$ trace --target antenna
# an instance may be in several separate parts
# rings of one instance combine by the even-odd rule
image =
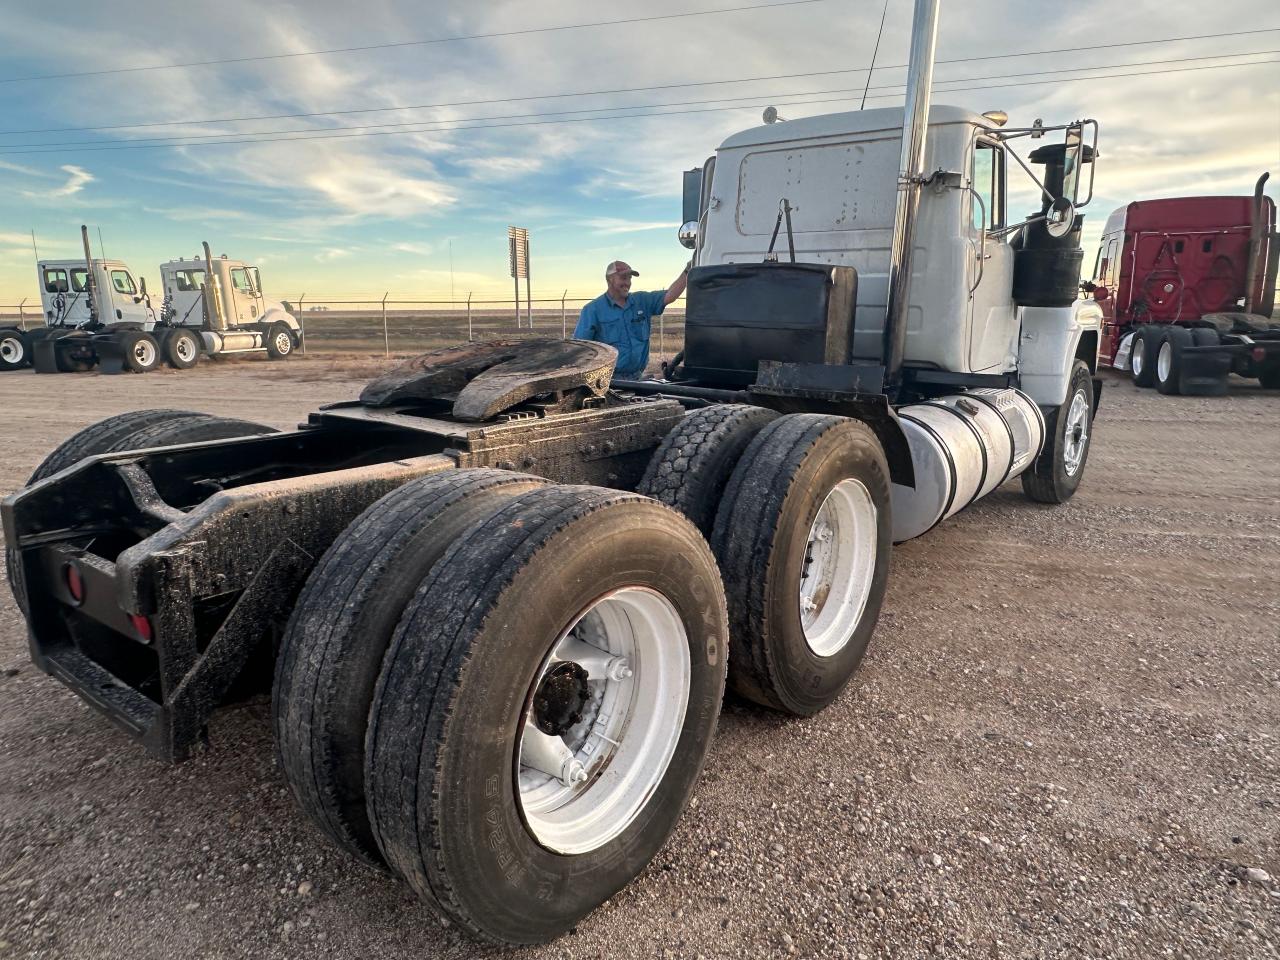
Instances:
[[[884,25],[887,12],[888,0],[885,0],[875,45],[873,51],[873,56],[868,71],[862,99],[859,110],[865,109],[865,104],[872,74],[875,68],[875,62],[881,40]]]
[[[33,245],[33,249],[37,263],[39,262],[39,257],[38,250],[34,228],[32,228],[31,233],[32,241]]]
[[[104,261],[106,260],[105,251],[102,235],[101,227],[99,226],[97,230],[99,238],[100,255]]]

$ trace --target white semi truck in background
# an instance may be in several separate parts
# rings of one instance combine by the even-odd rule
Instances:
[[[33,366],[40,373],[87,371],[99,366],[104,372],[147,372],[163,362],[180,369],[193,366],[200,357],[259,352],[276,359],[288,357],[301,341],[301,326],[282,303],[265,299],[257,266],[212,255],[206,242],[203,258],[173,260],[159,266],[165,299],[157,314],[145,282],[122,261],[93,258],[88,251],[87,228],[81,227],[86,258],[77,260],[47,260],[36,263],[45,325],[27,330],[11,327],[0,328],[0,371]]]
[[[300,806],[324,835],[357,859],[396,873],[455,926],[493,944],[534,943],[560,936],[640,873],[665,843],[698,783],[726,687],[785,715],[812,716],[834,702],[859,667],[878,621],[894,548],[1015,477],[1032,500],[1059,504],[1073,497],[1085,472],[1097,399],[1098,305],[1077,299],[1083,172],[1093,170],[1092,122],[1010,128],[1000,115],[929,105],[938,0],[916,0],[906,105],[759,126],[728,138],[702,170],[693,221],[680,231],[698,258],[690,274],[683,373],[664,383],[613,380],[613,348],[584,341],[497,341],[428,353],[367,386],[358,400],[325,406],[293,432],[175,410],[132,411],[71,436],[1,508],[13,592],[29,623],[33,659],[161,759],[180,761],[204,740],[211,713],[239,688],[270,688],[280,765]],[[1018,165],[1040,185],[1041,209],[1017,221],[1006,214],[1006,173]],[[1063,140],[1018,157],[1016,147],[1058,132]]]

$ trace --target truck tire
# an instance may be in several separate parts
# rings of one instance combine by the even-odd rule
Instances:
[[[128,438],[141,430],[166,422],[208,417],[208,415],[190,411],[167,409],[152,409],[129,412],[106,418],[74,434],[53,450],[37,467],[28,481],[29,485],[53,475],[89,456],[126,449],[118,444],[128,443]]]
[[[115,338],[122,353],[124,369],[134,373],[147,373],[160,365],[160,348],[155,338],[149,334],[139,330],[123,330],[116,334]]]
[[[195,334],[187,330],[170,330],[161,342],[161,349],[165,362],[170,366],[176,369],[188,369],[196,365],[199,359],[200,351],[200,343]]]
[[[778,417],[776,412],[767,408],[741,404],[718,404],[693,411],[686,416],[668,433],[651,458],[636,490],[676,509],[693,521],[706,536],[710,536],[718,502],[731,474],[749,443],[764,426]]]
[[[1066,400],[1057,409],[1046,413],[1044,446],[1034,462],[1021,476],[1024,493],[1031,500],[1042,503],[1059,504],[1067,501],[1074,495],[1082,479],[1091,443],[1093,412],[1093,386],[1089,369],[1085,362],[1078,359],[1073,363]]]
[[[892,543],[890,480],[885,454],[874,432],[865,423],[832,415],[796,414],[781,417],[764,427],[748,447],[728,482],[715,521],[711,544],[720,564],[730,611],[729,683],[737,693],[755,702],[797,716],[811,716],[834,700],[859,666],[879,616],[887,580]]]
[[[55,474],[87,457],[100,454],[174,443],[276,432],[271,428],[245,421],[219,418],[197,412],[167,409],[153,409],[128,412],[104,419],[74,434],[51,452],[37,467],[28,481],[28,486]],[[19,608],[25,613],[27,609],[26,592],[16,550],[6,544],[5,550],[8,579]],[[165,439],[173,436],[181,438],[174,440]]]
[[[364,742],[375,683],[398,620],[424,577],[464,531],[519,494],[549,484],[544,480],[507,471],[481,469],[449,471],[405,484],[374,503],[352,522],[326,551],[304,585],[289,622],[276,663],[273,691],[273,718],[280,763],[299,806],[341,848],[373,867],[385,868],[367,814],[364,781]]]
[[[7,371],[19,369],[30,364],[30,344],[25,334],[20,329],[0,329],[0,371]]]
[[[1154,382],[1154,374],[1159,343],[1159,328],[1152,325],[1141,325],[1135,332],[1130,361],[1131,379],[1135,386],[1142,388],[1151,387]]]
[[[398,626],[376,687],[366,743],[366,786],[375,837],[389,864],[453,923],[483,940],[510,945],[544,942],[562,934],[634,878],[665,843],[697,782],[714,733],[725,680],[727,629],[725,601],[713,555],[694,525],[674,510],[635,494],[589,487],[560,487],[533,490],[509,502],[451,546],[421,585]]]
[[[271,325],[268,331],[266,341],[266,349],[269,357],[274,360],[283,359],[291,355],[295,347],[294,333],[285,321],[277,321]]]
[[[114,447],[115,451],[135,450],[269,434],[280,432],[275,428],[245,420],[198,414],[185,419],[175,418],[165,422],[159,422],[135,432]]]
[[[1193,339],[1190,329],[1170,324],[1162,333],[1159,343],[1154,370],[1156,390],[1163,395],[1178,395],[1182,369],[1184,362],[1183,348],[1193,344]]]

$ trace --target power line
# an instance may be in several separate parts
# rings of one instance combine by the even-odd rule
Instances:
[[[249,137],[236,140],[223,140],[188,143],[114,144],[81,147],[78,152],[178,148],[196,146],[236,145],[311,140],[327,140],[424,133],[498,129],[517,127],[645,118],[741,110],[742,106],[731,106],[558,119],[527,120],[513,123],[485,123],[467,126],[406,130],[380,130],[350,133],[322,133],[301,136],[269,135]],[[1130,73],[1106,74],[1083,77],[1068,77],[997,84],[983,84],[967,87],[952,87],[941,92],[957,92],[1108,79],[1156,76],[1178,73],[1280,63],[1279,59],[1232,64],[1223,64]],[[40,147],[0,150],[0,155],[65,152],[62,148]],[[791,101],[792,105],[811,105],[845,101],[846,97],[833,100],[816,99]],[[873,95],[870,99],[891,99],[903,95],[899,92]],[[293,131],[309,134],[313,131]],[[433,121],[439,123],[458,121]],[[853,88],[841,92],[850,92]]]
[[[747,6],[590,22],[417,40],[401,41],[347,47],[169,64],[148,65],[88,71],[6,78],[0,79],[0,83],[13,83],[44,80],[76,78],[219,65],[269,61],[439,44],[451,42],[501,38],[609,26],[631,25],[641,23],[688,18],[824,2],[826,0],[777,0],[771,2]]]
[[[611,95],[695,87],[818,77],[867,71],[866,66],[824,71],[700,81],[588,91],[578,91],[519,96],[506,96],[487,99],[439,102],[401,106],[359,108],[299,113],[213,118],[203,118],[91,126],[28,129],[0,131],[0,135],[31,135],[49,133],[82,132],[247,122],[262,120],[304,119],[371,113],[484,105],[539,100]],[[1278,27],[1213,34],[1133,41],[1046,50],[1027,50],[1007,53],[938,60],[937,65],[964,63],[977,61],[1082,52],[1125,47],[1247,36],[1280,32]],[[907,63],[874,67],[878,71],[907,68]]]
[[[215,134],[188,134],[136,139],[122,142],[119,146],[193,146],[221,142],[242,142],[246,136],[270,136],[295,133],[328,133],[339,131],[431,132],[441,124],[454,124],[450,129],[483,129],[483,127],[463,127],[458,124],[482,124],[489,121],[569,116],[579,114],[608,112],[611,116],[619,118],[635,115],[618,111],[655,110],[668,107],[701,106],[716,103],[769,100],[782,102],[782,98],[812,97],[838,93],[858,93],[858,87],[822,90],[643,104],[612,105],[575,109],[474,117],[454,117],[437,120],[418,120],[332,127],[315,127],[262,131],[245,131]],[[1027,72],[938,80],[935,85],[1044,76],[1048,74],[1077,73],[1103,69],[1128,68],[1280,54],[1279,48],[1235,54],[1224,54],[1141,61],[1084,67],[1045,69]],[[95,140],[73,140],[10,145],[15,149],[29,147],[110,146]],[[901,84],[864,89],[899,90]],[[1088,79],[1093,77],[1056,77],[1055,80]],[[953,89],[975,89],[948,87],[939,89],[943,93]],[[1249,64],[1217,64],[1223,67]],[[414,130],[386,129],[414,127]],[[807,101],[787,101],[803,105]],[[1148,75],[1157,71],[1130,75]]]

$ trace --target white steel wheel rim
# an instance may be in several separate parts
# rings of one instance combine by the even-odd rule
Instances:
[[[146,339],[136,341],[133,351],[135,360],[142,366],[149,366],[153,365],[156,359],[156,352],[154,344]]]
[[[1076,391],[1068,411],[1065,428],[1063,449],[1064,453],[1064,468],[1068,476],[1074,476],[1079,469],[1083,460],[1089,437],[1089,403],[1083,391]]]
[[[878,515],[876,507],[866,486],[857,479],[845,479],[834,487],[824,500],[809,530],[804,568],[799,587],[800,616],[806,642],[816,656],[832,657],[848,644],[863,616],[874,578],[877,544]]]
[[[1145,345],[1142,339],[1138,338],[1134,343],[1132,349],[1131,365],[1133,374],[1137,376],[1141,375],[1143,366],[1143,353],[1145,349]]]
[[[9,363],[16,363],[21,361],[24,356],[23,342],[16,337],[6,337],[0,340],[0,358]]]
[[[527,698],[515,751],[517,801],[527,828],[539,845],[561,854],[583,854],[605,845],[627,830],[662,782],[679,740],[690,695],[691,667],[687,632],[671,600],[651,589],[637,586],[618,589],[596,601],[558,638],[543,663]],[[556,735],[539,728],[538,721],[547,719],[536,703],[550,673],[574,663],[586,670],[585,688],[589,697],[580,712],[581,718]]]
[[[1172,347],[1170,341],[1166,340],[1160,344],[1157,360],[1157,376],[1162,383],[1168,381],[1171,373],[1172,359]]]
[[[194,359],[196,354],[196,350],[194,340],[187,336],[180,336],[176,339],[174,350],[177,357],[183,362],[188,362]]]
[[[292,340],[290,334],[283,332],[279,332],[275,338],[276,351],[282,354],[286,354],[290,352],[292,348]]]

